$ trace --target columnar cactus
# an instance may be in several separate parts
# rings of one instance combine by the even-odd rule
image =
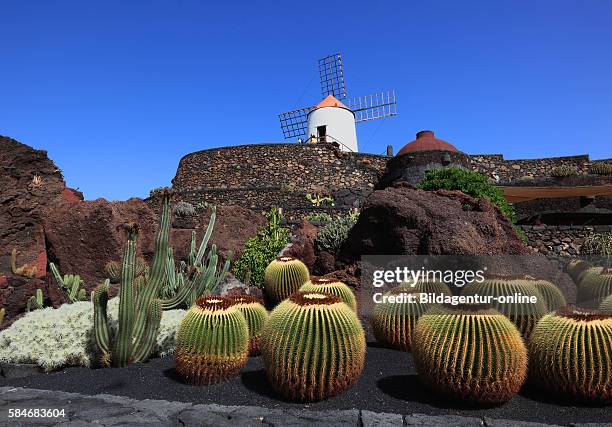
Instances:
[[[121,270],[122,266],[120,262],[112,260],[105,263],[105,269],[106,277],[110,279],[110,283],[119,283],[121,276]]]
[[[57,268],[54,263],[50,262],[50,269],[54,277],[56,282],[60,288],[66,291],[68,298],[71,303],[78,301],[82,301],[86,299],[86,290],[80,287],[83,282],[79,275],[67,274],[62,276]]]
[[[565,307],[542,318],[532,333],[529,344],[530,356],[530,380],[542,389],[566,398],[571,401],[578,400],[596,403],[612,403],[612,317],[596,310],[580,309]]]
[[[338,394],[351,386],[359,377],[364,367],[366,346],[364,331],[356,314],[338,297],[332,294],[309,292],[296,292],[279,304],[272,312],[262,331],[261,352],[269,381],[275,390],[290,400],[305,401],[319,400]]]
[[[375,338],[380,343],[393,348],[403,351],[410,351],[412,344],[412,334],[419,318],[426,312],[430,305],[420,303],[418,297],[418,291],[414,289],[400,286],[391,290],[385,294],[385,297],[403,297],[411,294],[415,296],[415,302],[411,303],[407,301],[400,300],[391,302],[388,298],[382,302],[375,305],[372,316],[370,320]]]
[[[268,318],[269,314],[263,305],[263,302],[259,299],[248,295],[230,296],[229,298],[237,309],[242,312],[247,322],[249,333],[249,356],[256,356],[260,354],[260,349],[261,331],[265,322]]]
[[[499,312],[481,305],[460,305],[458,306],[434,306],[419,319],[412,337],[413,356],[417,372],[423,383],[435,392],[447,398],[475,403],[499,403],[509,400],[521,387],[527,375],[527,352],[520,334],[515,325]]]
[[[608,296],[612,295],[612,269],[606,268],[601,268],[597,269],[590,269],[585,272],[578,288],[578,301],[586,306],[593,307],[598,307]]]
[[[538,290],[532,280],[513,278],[509,276],[501,276],[487,279],[482,282],[472,282],[466,285],[462,293],[464,295],[473,295],[477,294],[487,296],[491,296],[496,298],[520,295],[529,297],[536,296],[536,303],[526,302],[516,302],[510,303],[506,302],[492,301],[493,307],[500,312],[508,317],[514,323],[526,339],[535,326],[539,319],[547,313],[546,304],[544,298]]]
[[[229,298],[217,296],[205,296],[197,299],[195,304],[189,310],[182,321],[177,334],[175,358],[177,373],[189,383],[197,385],[206,385],[221,382],[233,376],[237,375],[248,360],[249,332],[245,317]]]
[[[264,288],[267,295],[274,305],[285,299],[294,292],[298,291],[301,286],[309,280],[309,274],[308,269],[304,263],[297,259],[289,256],[282,256],[273,261],[266,267],[264,274]]]
[[[545,304],[546,306],[547,312],[551,312],[566,305],[566,300],[564,295],[556,285],[549,281],[540,279],[538,281],[537,279],[532,282],[544,299]]]
[[[300,287],[300,291],[308,292],[331,293],[341,298],[353,311],[357,311],[357,304],[355,296],[351,289],[344,283],[336,280],[324,277],[313,277]]]

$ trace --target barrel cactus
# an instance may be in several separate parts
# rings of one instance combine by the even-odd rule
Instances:
[[[452,292],[448,285],[442,282],[428,281],[418,281],[414,288],[420,293],[432,293],[438,295],[452,296]]]
[[[229,298],[237,309],[242,312],[247,322],[249,333],[249,356],[256,356],[260,354],[260,348],[261,330],[269,315],[261,300],[252,296],[246,295],[230,296]]]
[[[357,305],[355,296],[351,289],[345,284],[339,281],[333,279],[322,277],[311,277],[305,284],[300,287],[300,291],[310,292],[331,293],[341,298],[353,311],[357,311]]]
[[[175,357],[177,373],[189,383],[197,385],[207,385],[220,382],[238,374],[248,360],[249,342],[249,332],[246,319],[242,313],[229,298],[217,296],[204,296],[198,298],[195,303],[189,310],[182,321],[177,333]]]
[[[579,259],[574,259],[569,261],[565,268],[566,273],[571,277],[575,284],[579,284],[579,278],[584,271],[588,268],[592,266],[589,262]]]
[[[561,291],[556,285],[549,281],[541,279],[537,279],[532,282],[544,299],[544,301],[548,313],[566,305],[566,300],[564,295]]]
[[[612,403],[612,316],[595,310],[565,307],[542,318],[534,330],[529,343],[530,359],[530,381],[542,389],[566,398],[571,401],[578,400],[595,403]]]
[[[384,345],[403,351],[410,351],[412,344],[412,333],[416,325],[417,321],[430,306],[430,305],[420,303],[418,299],[418,293],[415,289],[403,287],[398,287],[391,290],[385,294],[386,299],[376,305],[370,320],[375,338],[379,342]],[[405,298],[410,294],[414,295],[416,300],[412,303],[402,299],[390,300],[390,297],[396,297]]]
[[[604,268],[596,268],[592,269],[586,270],[578,287],[578,301],[586,306],[593,307],[598,307],[608,296],[612,295],[612,269]]]
[[[274,305],[285,299],[290,295],[298,290],[303,284],[309,280],[309,271],[305,264],[293,257],[289,256],[281,256],[272,261],[266,268],[264,274],[264,288],[267,295]]]
[[[272,312],[262,331],[261,352],[269,381],[275,390],[290,400],[303,401],[315,401],[335,395],[350,387],[359,377],[364,367],[366,347],[365,334],[357,315],[337,295],[311,292],[296,292],[277,306]]]
[[[517,327],[523,336],[527,338],[540,318],[547,313],[546,304],[544,298],[538,290],[532,280],[521,278],[514,278],[510,276],[495,276],[480,282],[472,282],[466,285],[463,291],[462,295],[473,295],[477,294],[496,298],[503,297],[513,297],[517,295],[529,297],[536,296],[536,303],[518,301],[512,302],[493,300],[492,303],[494,308],[509,318]]]
[[[527,351],[520,333],[512,322],[499,312],[489,307],[481,305],[469,305],[445,306],[433,307],[419,319],[412,337],[413,357],[418,375],[427,387],[447,398],[474,403],[499,403],[509,400],[521,387],[527,375]]]
[[[600,310],[607,314],[608,314],[612,315],[612,295],[610,295],[604,300],[600,306]]]

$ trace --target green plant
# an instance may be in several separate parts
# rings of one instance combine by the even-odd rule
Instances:
[[[189,383],[199,385],[206,385],[221,382],[237,374],[246,363],[248,358],[249,334],[247,323],[243,314],[234,306],[232,301],[223,297],[209,296],[198,298],[194,306],[190,308],[182,322],[177,334],[176,351],[175,360],[177,373]]]
[[[565,177],[577,175],[578,171],[577,167],[569,165],[562,165],[552,168],[552,169],[550,173],[552,177]]]
[[[122,264],[120,262],[110,260],[105,265],[105,271],[111,283],[117,283],[120,281]],[[134,275],[136,277],[148,274],[148,266],[145,260],[141,257],[137,257],[135,260],[135,270]]]
[[[400,286],[391,290],[384,295],[385,299],[381,302],[376,304],[370,321],[374,335],[377,341],[383,345],[403,351],[410,351],[412,346],[412,334],[419,318],[426,312],[430,305],[422,304],[419,300],[417,296],[419,292],[414,289]],[[416,296],[416,301],[412,303],[407,301],[408,296],[412,294]]]
[[[252,296],[246,295],[230,296],[229,298],[233,304],[244,316],[247,322],[249,333],[249,356],[256,356],[260,354],[261,331],[269,316],[269,314],[263,305],[262,301]]]
[[[11,267],[12,273],[16,275],[21,276],[28,278],[33,278],[37,273],[37,267],[38,266],[34,265],[30,267],[26,264],[25,264],[20,267],[17,266],[17,260],[16,262],[17,254],[17,249],[13,248],[11,255]]]
[[[306,220],[312,222],[328,222],[333,220],[331,219],[333,219],[331,215],[325,212],[321,212],[319,213],[315,213],[311,214],[306,217]]]
[[[578,302],[590,307],[598,307],[608,296],[612,295],[612,269],[599,267],[586,269],[581,278],[578,288]]]
[[[89,301],[82,301],[71,304],[65,304],[56,309],[49,307],[27,313],[5,330],[0,331],[0,361],[7,363],[35,363],[47,372],[71,366],[91,367],[98,364],[100,356],[94,337],[93,317],[94,311],[93,303]],[[185,310],[173,310],[164,312],[153,354],[163,356],[174,352],[176,331],[180,322],[185,314]],[[109,328],[112,336],[117,334],[119,298],[114,298],[108,301]]]
[[[528,236],[522,228],[515,224],[513,224],[513,228],[515,232],[524,243],[526,244],[529,242],[529,238]]]
[[[323,277],[310,277],[310,280],[306,281],[299,289],[299,291],[308,292],[329,293],[337,296],[350,307],[353,311],[357,312],[357,304],[355,296],[352,290],[345,284],[336,280]]]
[[[603,175],[612,175],[612,163],[606,162],[596,162],[591,165],[590,171],[592,174]]]
[[[608,232],[604,233],[599,233],[591,234],[585,238],[581,246],[580,250],[582,254],[589,255],[599,255],[608,257],[612,257],[612,232]]]
[[[192,216],[196,214],[196,208],[191,204],[187,202],[181,201],[180,201],[174,206],[173,211],[174,215],[178,216],[179,217],[187,217]]]
[[[30,311],[44,308],[43,293],[41,289],[39,288],[40,289],[36,289],[36,292],[34,296],[30,296],[27,301],[26,306],[26,312],[30,312]]]
[[[442,282],[427,280],[429,281],[419,281],[415,284],[414,288],[417,292],[422,293],[432,293],[438,295],[452,296],[452,292],[448,285]],[[400,286],[407,286],[403,282]]]
[[[534,279],[533,284],[537,289],[543,297],[547,312],[551,312],[563,307],[567,304],[564,294],[560,290],[555,284],[549,281],[541,279]]]
[[[433,391],[451,399],[477,403],[500,403],[509,400],[521,387],[527,375],[527,352],[520,334],[512,322],[495,310],[476,305],[460,305],[458,306],[434,306],[419,318],[412,337],[412,352],[417,373],[424,384]]]
[[[514,208],[505,200],[503,190],[492,184],[486,176],[477,172],[455,167],[448,167],[427,171],[424,179],[419,183],[418,188],[425,190],[458,190],[477,199],[485,198],[489,200],[500,209],[503,214],[513,223],[516,216]]]
[[[281,256],[272,261],[266,268],[264,274],[264,289],[267,296],[273,304],[277,304],[288,297],[293,293],[299,290],[300,287],[309,280],[309,271],[305,264],[293,257],[289,256]]]
[[[6,313],[6,311],[4,307],[3,306],[0,310],[0,326],[1,326],[4,320]]]
[[[329,223],[322,228],[315,238],[315,242],[319,250],[326,251],[335,254],[340,248],[343,243],[347,238],[350,231],[357,221],[354,215],[347,215],[345,216],[340,216],[335,218]]]
[[[565,267],[566,273],[571,277],[573,281],[577,284],[579,283],[579,279],[583,272],[588,268],[592,267],[592,264],[586,261],[578,259],[574,259],[569,261]]]
[[[612,294],[604,299],[599,308],[601,311],[609,315],[612,315]]]
[[[464,287],[462,295],[474,295],[489,296],[494,297],[493,307],[506,316],[515,324],[523,336],[527,338],[540,318],[546,314],[546,304],[544,298],[540,293],[532,281],[523,278],[507,276],[493,276],[481,282],[471,282]],[[517,300],[510,302],[499,300],[500,296],[504,298],[519,295],[526,297],[536,297],[536,303],[526,302],[522,300]]]
[[[327,206],[334,206],[334,201],[333,197],[321,194],[313,194],[310,193],[306,194],[306,199],[311,202],[312,205],[316,207]]]
[[[247,240],[244,248],[240,256],[235,262],[233,268],[234,273],[239,280],[244,281],[249,274],[252,285],[261,288],[264,286],[264,272],[269,263],[275,259],[279,253],[289,242],[288,229],[280,225],[282,218],[281,212],[273,208],[267,215],[268,222],[265,228],[259,231],[257,235]]]
[[[530,381],[546,391],[566,398],[571,401],[580,400],[588,402],[597,402],[612,403],[612,349],[611,345],[612,335],[612,317],[595,310],[575,309],[567,307],[542,318],[534,330],[529,341],[530,359]]]
[[[79,275],[65,274],[67,275],[62,276],[54,263],[50,262],[50,269],[55,280],[59,288],[64,290],[68,297],[69,302],[73,303],[77,301],[82,301],[86,299],[86,292],[84,288],[80,288],[83,282]]]
[[[307,292],[296,292],[276,307],[272,312],[262,331],[261,352],[268,379],[274,389],[290,400],[307,401],[319,400],[338,394],[351,386],[359,377],[364,367],[366,347],[365,334],[357,315],[336,295]]]

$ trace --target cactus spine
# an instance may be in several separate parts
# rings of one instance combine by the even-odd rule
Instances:
[[[543,297],[546,307],[547,312],[551,312],[556,310],[566,305],[566,300],[564,295],[556,285],[549,281],[539,279],[541,280],[534,280],[533,284]]]
[[[473,295],[477,294],[481,295],[497,297],[506,297],[521,294],[524,296],[535,296],[538,301],[534,304],[529,302],[525,303],[521,302],[507,303],[493,302],[493,307],[506,316],[515,324],[523,336],[527,338],[540,318],[547,312],[544,298],[537,289],[532,280],[519,279],[508,276],[501,276],[487,279],[482,282],[472,282],[466,285],[463,291],[463,295]]]
[[[449,287],[449,286],[442,282],[432,281],[419,281],[415,284],[414,288],[417,292],[422,293],[432,293],[438,295],[442,295],[451,296],[452,292]],[[405,282],[399,286],[409,286]]]
[[[541,388],[569,399],[601,403],[612,403],[612,317],[595,310],[577,309],[566,307],[543,317],[534,330],[529,343],[530,355],[530,379]]]
[[[238,374],[240,370],[246,363],[248,359],[249,331],[245,317],[230,299],[216,296],[198,297],[195,305],[191,307],[182,322],[177,333],[177,343],[175,360],[177,372],[189,383],[197,385],[206,385],[220,382]]]
[[[434,306],[418,320],[413,336],[413,356],[417,372],[422,381],[432,390],[448,398],[475,403],[500,403],[508,400],[519,391],[527,375],[527,352],[519,331],[511,321],[495,310],[477,305],[464,305],[462,306]]]
[[[50,262],[50,269],[54,277],[56,282],[60,288],[66,291],[68,298],[71,303],[78,301],[82,301],[86,299],[86,291],[80,287],[83,282],[79,275],[65,274],[67,275],[62,276],[54,263]]]
[[[418,320],[430,306],[419,302],[417,290],[400,286],[391,290],[385,294],[386,300],[380,303],[376,304],[371,319],[371,323],[374,335],[377,341],[387,346],[403,351],[410,351],[412,346],[412,334]],[[392,301],[388,298],[397,296],[404,297],[412,294],[417,297],[414,303],[403,300],[398,300]]]
[[[612,315],[612,295],[610,295],[603,301],[599,308],[602,311],[607,314]]]
[[[289,256],[282,256],[273,261],[266,267],[264,274],[264,288],[267,295],[274,305],[289,297],[293,293],[299,290],[300,287],[309,280],[309,274],[308,269],[304,263],[297,259]]]
[[[578,287],[578,301],[589,307],[598,307],[608,296],[612,295],[612,269],[604,268],[586,270]]]
[[[345,284],[339,281],[323,277],[312,277],[298,289],[301,291],[310,292],[331,293],[341,298],[353,311],[357,312],[357,304],[355,296],[351,289]]]
[[[229,298],[235,306],[244,316],[247,322],[249,333],[249,356],[256,356],[260,354],[260,349],[261,331],[265,323],[269,316],[269,314],[263,305],[262,301],[252,296],[244,295],[237,296],[231,296]]]
[[[579,279],[582,273],[591,266],[591,263],[583,260],[578,259],[574,259],[567,264],[565,268],[566,273],[571,277],[575,284],[579,284]]]
[[[304,401],[320,400],[337,394],[350,387],[359,377],[364,367],[366,346],[364,331],[356,314],[336,295],[310,292],[296,292],[279,304],[272,312],[262,331],[261,352],[269,381],[275,390],[291,400]]]

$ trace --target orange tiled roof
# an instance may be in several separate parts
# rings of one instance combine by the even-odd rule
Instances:
[[[348,109],[345,105],[332,95],[329,95],[325,98],[317,105],[313,108],[315,109],[327,107],[337,107],[341,108]]]

